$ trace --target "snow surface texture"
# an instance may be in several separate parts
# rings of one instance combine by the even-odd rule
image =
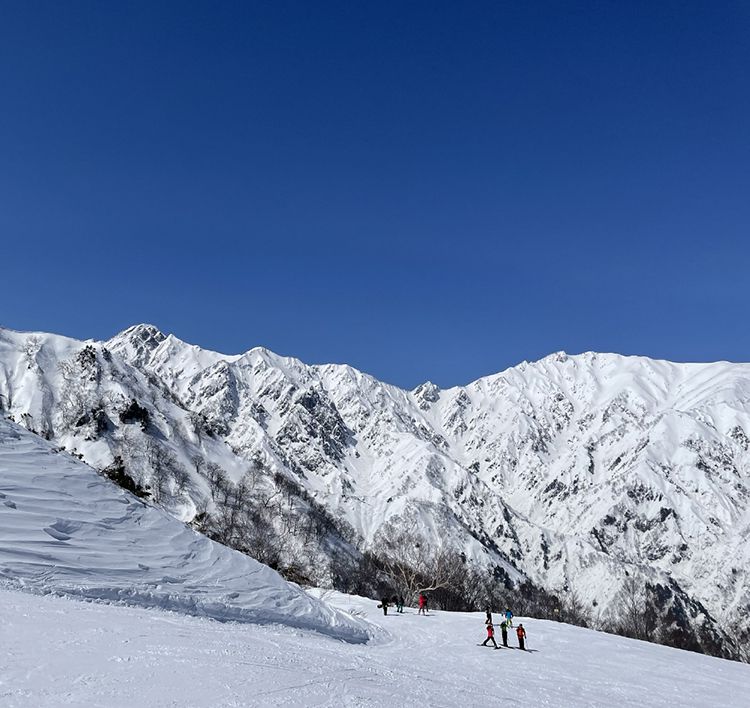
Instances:
[[[437,613],[424,617],[407,607],[405,614],[383,616],[372,601],[339,595],[330,598],[343,609],[356,609],[387,630],[391,640],[364,645],[347,644],[307,632],[272,625],[262,626],[223,623],[161,611],[88,603],[0,590],[0,618],[4,647],[0,657],[0,703],[5,708],[133,708],[219,708],[293,706],[471,707],[489,705],[567,708],[710,708],[745,708],[750,690],[750,666],[550,622],[524,618],[530,652],[519,652],[514,634],[509,648],[496,650],[476,645],[484,639],[484,614]]]
[[[191,477],[187,486],[169,482],[160,503],[174,515],[188,521],[200,510],[215,508],[202,469],[195,471],[195,458],[216,462],[235,480],[253,459],[273,476],[291,480],[353,531],[335,539],[332,533],[297,558],[320,584],[329,582],[328,563],[333,554],[377,547],[378,534],[398,528],[448,544],[477,560],[502,566],[514,577],[526,577],[551,590],[570,588],[597,611],[606,612],[627,573],[659,586],[663,603],[680,602],[679,612],[693,623],[740,636],[750,630],[750,364],[681,364],[608,354],[553,355],[456,388],[441,390],[429,382],[408,393],[344,365],[310,366],[259,348],[233,357],[203,350],[141,324],[105,342],[81,342],[63,337],[0,330],[0,406],[17,422],[80,454],[98,470],[108,466],[118,454],[137,481],[153,485],[155,465],[144,452],[144,439],[167,448]],[[133,400],[148,413],[148,424],[139,425],[124,413]]]
[[[56,452],[50,444],[0,417],[0,580],[40,593],[52,592],[173,610],[216,619],[260,623],[280,623],[294,627],[311,629],[352,642],[368,641],[370,635],[367,625],[318,601],[282,579],[276,572],[240,553],[213,542],[163,512],[143,502],[98,475],[93,469],[63,453]]]

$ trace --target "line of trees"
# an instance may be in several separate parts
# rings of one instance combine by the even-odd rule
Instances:
[[[208,482],[212,504],[210,509],[202,509],[196,518],[195,526],[211,538],[245,553],[279,571],[294,582],[309,584],[323,576],[319,571],[316,578],[311,577],[311,566],[324,562],[327,555],[322,548],[327,544],[346,546],[354,541],[354,532],[347,524],[337,521],[299,485],[281,474],[270,474],[261,463],[254,461],[238,481],[232,481],[216,463],[193,460]],[[332,554],[345,564],[354,553]]]

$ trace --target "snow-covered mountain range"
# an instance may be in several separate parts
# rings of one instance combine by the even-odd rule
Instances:
[[[407,392],[344,365],[311,366],[260,348],[232,357],[204,350],[140,324],[105,342],[79,341],[55,335],[0,330],[0,408],[5,415],[112,476],[150,490],[152,498],[179,519],[189,521],[220,509],[239,482],[259,507],[275,509],[266,520],[275,534],[293,539],[283,551],[307,578],[329,584],[340,559],[378,548],[384,535],[405,529],[412,537],[461,550],[466,556],[553,591],[574,591],[588,606],[605,613],[628,574],[648,582],[675,619],[724,637],[748,637],[750,601],[750,364],[682,364],[609,354],[553,355],[456,388],[441,390],[429,382]]]

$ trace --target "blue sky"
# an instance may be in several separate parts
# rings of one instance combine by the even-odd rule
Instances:
[[[0,3],[0,325],[102,339],[144,320],[206,347],[234,353],[258,345],[311,362],[346,362],[406,388],[428,379],[451,386],[554,351],[613,351],[682,360],[750,360],[750,243],[750,6],[743,2],[244,2]]]

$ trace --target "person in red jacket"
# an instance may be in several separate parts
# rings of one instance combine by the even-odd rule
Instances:
[[[424,593],[420,593],[418,603],[419,608],[418,610],[418,614],[427,614],[427,598]]]
[[[525,648],[525,643],[526,633],[523,624],[519,624],[516,630],[519,645],[519,649],[524,650]]]
[[[494,638],[494,627],[491,621],[486,623],[487,633],[487,637],[481,646],[486,646],[489,641],[491,641],[495,649],[499,648]]]

